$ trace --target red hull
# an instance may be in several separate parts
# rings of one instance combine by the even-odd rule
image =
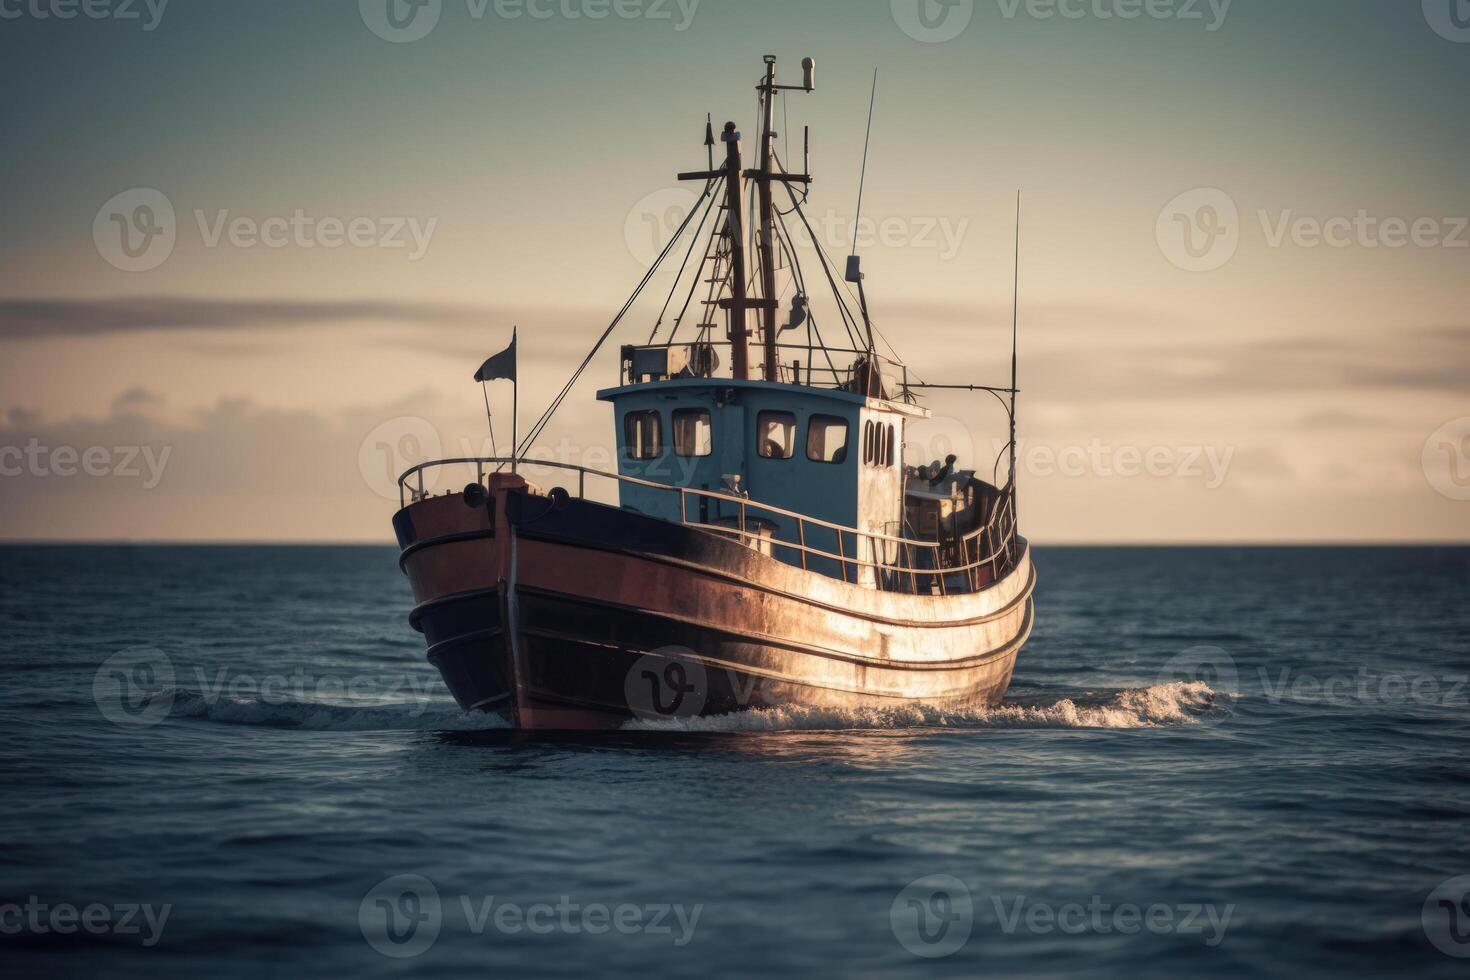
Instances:
[[[1008,575],[981,592],[947,597],[885,593],[793,567],[724,538],[593,502],[529,495],[516,478],[499,475],[485,504],[472,507],[458,494],[421,500],[401,510],[394,521],[403,550],[401,562],[418,602],[410,621],[429,639],[429,654],[463,708],[500,712],[521,729],[607,729],[638,719],[673,719],[784,705],[816,707],[889,706],[902,703],[993,704],[1005,694],[1019,648],[1031,630],[1033,573],[1026,548]]]

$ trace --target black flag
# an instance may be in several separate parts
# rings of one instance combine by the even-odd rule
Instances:
[[[498,379],[507,379],[516,382],[516,336],[513,328],[513,335],[511,343],[505,350],[487,359],[474,376],[474,381],[481,382]]]

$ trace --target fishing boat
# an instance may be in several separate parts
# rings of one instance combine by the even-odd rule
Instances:
[[[1033,623],[1035,575],[1027,542],[1017,531],[1015,325],[1009,386],[919,384],[890,348],[880,354],[857,254],[839,274],[807,219],[809,143],[802,138],[803,172],[789,172],[780,157],[789,144],[773,128],[775,102],[788,91],[813,92],[815,64],[804,58],[800,85],[777,84],[775,58],[768,55],[759,82],[759,139],[748,169],[736,125],[705,126],[706,168],[678,175],[704,189],[644,280],[592,349],[602,349],[663,263],[683,252],[671,290],[646,342],[620,346],[618,383],[596,393],[613,410],[617,472],[531,458],[527,452],[594,356],[590,354],[525,438],[515,438],[510,455],[424,461],[401,474],[394,526],[415,603],[408,622],[425,636],[430,659],[463,709],[498,713],[520,730],[586,730],[765,710],[988,706],[1002,699]],[[1009,444],[994,460],[904,464],[906,431],[930,415],[918,402],[925,388],[962,388],[993,394],[1008,417]],[[485,364],[476,380],[514,375],[515,342]],[[434,492],[448,468],[463,473],[464,489]],[[824,342],[818,318],[847,335],[846,344]],[[546,490],[526,479],[531,471],[553,475]],[[808,285],[823,287],[824,303],[812,303]],[[810,279],[799,258],[815,253]]]

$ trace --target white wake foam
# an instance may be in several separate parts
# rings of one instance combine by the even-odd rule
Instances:
[[[1229,695],[1218,695],[1206,683],[1196,681],[1159,684],[1144,688],[1124,689],[1105,696],[1067,698],[1041,703],[1008,701],[996,706],[955,709],[921,705],[874,708],[777,707],[699,718],[629,722],[625,729],[674,732],[752,732],[932,728],[982,729],[993,728],[1139,729],[1184,726],[1198,723],[1228,709]],[[249,698],[211,697],[192,691],[173,689],[158,692],[155,697],[170,702],[169,717],[239,725],[322,731],[471,731],[503,729],[509,724],[496,716],[478,712],[466,714],[453,702],[433,700],[353,705],[293,700],[267,701]]]
[[[1195,724],[1224,708],[1226,700],[1201,681],[1158,684],[1145,688],[1120,690],[1098,701],[1063,699],[1043,704],[1008,702],[989,708],[944,709],[923,705],[907,705],[882,708],[848,708],[792,707],[758,708],[732,714],[696,718],[629,722],[624,728],[639,730],[707,732],[931,728],[1081,728],[1126,729],[1170,727]]]
[[[248,698],[210,697],[184,690],[161,691],[154,697],[171,699],[170,717],[206,720],[218,723],[322,731],[473,731],[509,727],[501,718],[480,712],[466,714],[454,702],[434,701],[415,701],[382,704],[350,705],[292,700],[266,701]]]

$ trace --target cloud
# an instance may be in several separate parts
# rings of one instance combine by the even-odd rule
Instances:
[[[91,300],[19,299],[0,300],[0,340],[34,339],[61,336],[90,336],[148,330],[183,329],[224,331],[261,326],[309,326],[358,321],[441,323],[485,323],[501,317],[498,312],[481,308],[374,300],[340,301],[260,300],[222,300],[192,297],[141,297]]]
[[[120,413],[143,410],[163,403],[163,397],[141,386],[136,386],[119,394],[112,403],[111,407],[114,413]]]
[[[1414,327],[1398,330],[1386,338],[1354,336],[1245,342],[1207,346],[1162,341],[1146,348],[1111,344],[1105,334],[1066,349],[1052,349],[1021,359],[1022,388],[1053,402],[1133,401],[1196,404],[1209,398],[1317,393],[1351,393],[1358,401],[1376,391],[1463,393],[1470,389],[1470,328]]]

